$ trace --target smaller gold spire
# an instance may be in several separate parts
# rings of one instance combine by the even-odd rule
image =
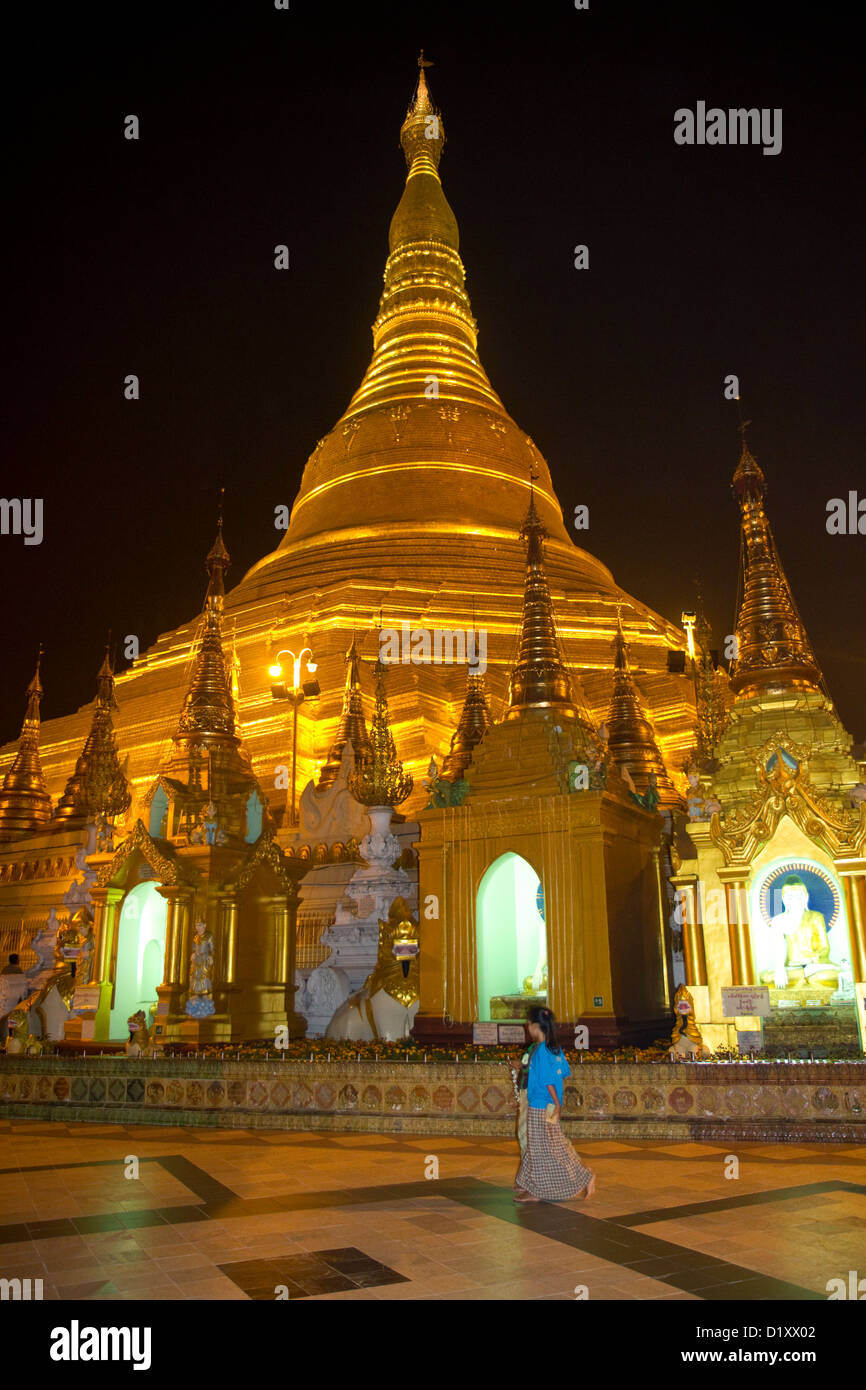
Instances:
[[[693,663],[696,699],[696,755],[698,767],[705,771],[714,771],[717,765],[716,754],[720,740],[730,721],[723,693],[723,677],[714,666],[711,648],[712,632],[704,610],[702,596],[698,589],[696,632],[697,654]]]
[[[380,806],[395,807],[407,799],[413,789],[413,779],[404,769],[398,758],[391,729],[385,687],[385,666],[380,660],[376,665],[377,683],[374,712],[370,734],[370,752],[357,759],[356,766],[349,779],[349,790],[356,800],[369,807]]]
[[[492,720],[486,696],[484,675],[473,671],[470,666],[467,670],[466,692],[457,728],[451,739],[449,752],[444,759],[440,776],[454,782],[463,777],[472,759],[473,751],[491,725]]]
[[[34,832],[51,820],[51,802],[41,765],[39,754],[40,704],[43,692],[40,676],[41,658],[43,651],[40,643],[35,672],[27,688],[28,703],[20,734],[16,757],[5,775],[0,793],[0,841],[15,839]]]
[[[731,677],[731,687],[739,698],[749,697],[770,686],[817,690],[822,688],[823,680],[781,563],[765,507],[768,489],[763,472],[748,448],[745,436],[748,421],[740,423],[741,453],[733,478],[732,488],[741,512],[741,597],[736,627],[737,650]]]
[[[225,574],[230,565],[230,556],[223,539],[223,506],[224,488],[221,488],[218,514],[217,533],[213,544],[206,558],[206,567],[209,578],[209,582],[206,598],[206,607],[211,603],[218,605],[221,612],[225,591]]]
[[[59,820],[82,818],[90,820],[100,816],[113,818],[127,810],[131,802],[129,787],[119,760],[111,713],[117,707],[114,672],[108,643],[97,677],[97,692],[91,727],[82,751],[57,807],[55,818]]]
[[[529,508],[519,535],[527,542],[527,554],[521,636],[518,657],[510,678],[507,719],[518,717],[528,707],[555,706],[568,713],[575,714],[571,679],[562,656],[543,559],[543,541],[547,533],[535,507],[533,481],[531,477]]]
[[[346,674],[342,710],[335,739],[331,746],[328,757],[320,773],[318,785],[322,789],[333,784],[337,777],[341,766],[343,751],[347,743],[351,744],[356,760],[371,753],[371,748],[364,715],[359,670],[360,663],[355,634],[353,630],[352,642],[346,653]]]
[[[225,575],[230,563],[230,556],[223,539],[222,528],[222,507],[220,503],[216,538],[206,558],[208,585],[205,598],[203,629],[186,698],[179,722],[177,738],[210,746],[214,742],[236,746],[235,715],[230,673],[222,645],[222,620],[225,592]]]
[[[607,720],[608,746],[611,757],[618,767],[626,769],[639,793],[646,793],[655,778],[661,802],[676,802],[679,797],[669,778],[650,723],[643,712],[629,663],[627,646],[621,620],[621,612],[617,611],[617,628],[613,642],[613,656],[614,686]]]

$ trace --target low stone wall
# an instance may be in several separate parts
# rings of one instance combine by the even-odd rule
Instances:
[[[171,1058],[132,1061],[118,1055],[101,1057],[0,1058],[0,1114],[25,1118],[176,1125],[510,1136],[514,1133],[514,1096],[507,1067],[491,1062],[224,1062]],[[711,1140],[780,1139],[845,1142],[866,1140],[866,1062],[819,1063],[670,1064],[590,1064],[575,1066],[565,1091],[562,1127],[571,1139],[608,1137],[656,1139],[695,1138]]]

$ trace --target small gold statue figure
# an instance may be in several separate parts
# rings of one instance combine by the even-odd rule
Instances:
[[[126,1045],[126,1055],[131,1058],[141,1057],[149,1041],[149,1037],[146,1017],[143,1010],[139,1010],[128,1018],[129,1039]]]
[[[694,1016],[694,1000],[684,984],[678,987],[674,998],[675,1024],[671,1037],[671,1055],[690,1057],[696,1053],[699,1057],[712,1055],[712,1051],[704,1045],[702,1037]]]
[[[6,1052],[7,1056],[22,1055],[26,1053],[28,1038],[28,1018],[24,1009],[16,1008],[8,1015],[8,1032],[6,1046]]]

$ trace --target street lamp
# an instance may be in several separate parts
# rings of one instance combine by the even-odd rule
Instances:
[[[697,613],[693,611],[682,613],[681,620],[687,634],[688,655],[694,664],[696,654],[694,635],[697,622]]]
[[[320,685],[315,679],[302,682],[301,673],[305,655],[307,671],[313,676],[318,666],[310,659],[313,655],[310,647],[304,647],[297,656],[290,648],[278,653],[275,663],[270,666],[269,673],[272,679],[271,692],[275,700],[289,700],[293,709],[293,734],[291,788],[291,825],[297,825],[296,804],[297,725],[298,709],[306,698],[316,698],[320,693]],[[292,661],[292,680],[290,685],[285,678],[281,659],[288,655]]]

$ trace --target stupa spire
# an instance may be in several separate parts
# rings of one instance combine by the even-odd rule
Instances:
[[[543,541],[547,534],[535,507],[534,488],[531,484],[529,507],[520,534],[527,544],[522,627],[518,657],[510,678],[507,719],[517,717],[527,707],[558,706],[575,715],[572,682],[562,656],[543,559]]]
[[[5,775],[0,793],[0,841],[14,839],[34,832],[51,820],[51,802],[41,765],[39,754],[40,704],[43,693],[40,675],[42,649],[40,645],[34,676],[27,687],[27,707],[21,730],[17,755]]]
[[[615,764],[628,772],[638,792],[646,792],[655,777],[661,802],[679,801],[679,797],[669,778],[650,723],[643,711],[629,662],[627,645],[622,625],[621,614],[617,613],[617,629],[613,642],[613,664],[614,684],[607,722],[609,753]]]
[[[111,711],[117,708],[114,672],[108,644],[97,677],[97,691],[91,727],[72,775],[68,780],[55,814],[57,820],[80,818],[91,820],[99,816],[113,818],[130,808],[131,797],[126,777],[118,757]]]
[[[732,668],[731,687],[739,699],[749,696],[769,687],[782,687],[821,690],[823,681],[781,563],[765,507],[767,484],[762,470],[749,449],[745,435],[748,420],[740,424],[741,454],[731,485],[741,513],[741,596],[736,626],[737,652]]]
[[[486,695],[484,675],[468,666],[465,695],[457,728],[451,739],[449,752],[444,759],[440,775],[452,781],[462,778],[472,759],[473,751],[491,725],[492,721]]]
[[[319,442],[308,460],[288,528],[274,556],[313,538],[331,547],[340,533],[349,541],[378,538],[384,527],[410,527],[414,533],[440,534],[444,524],[457,536],[487,534],[514,539],[526,508],[527,465],[537,464],[537,504],[554,542],[571,547],[546,464],[524,431],[511,419],[490,382],[478,356],[478,332],[466,288],[457,221],[442,187],[441,159],[445,143],[445,123],[428,78],[430,63],[422,54],[412,98],[399,130],[406,167],[405,185],[390,223],[383,289],[373,326],[373,354],[361,383],[336,425]]]
[[[331,746],[328,757],[320,773],[318,785],[322,788],[332,785],[339,773],[344,749],[347,743],[351,744],[356,760],[371,752],[370,741],[365,722],[359,672],[360,662],[354,631],[351,644],[346,654],[346,675],[342,709],[335,739]]]
[[[222,619],[225,591],[225,575],[230,563],[230,557],[222,536],[222,510],[221,504],[216,537],[205,561],[208,579],[203,618],[203,628],[175,739],[191,745],[202,744],[208,748],[215,744],[237,746],[234,703],[232,693],[230,666],[227,662],[222,643]]]
[[[469,399],[502,409],[477,356],[477,327],[465,289],[465,271],[459,255],[459,232],[456,219],[443,191],[439,167],[446,136],[442,113],[432,100],[424,71],[430,64],[422,58],[415,94],[399,133],[407,169],[405,188],[389,228],[389,251],[379,312],[373,326],[374,352],[370,366],[346,413],[348,417],[361,408],[390,401],[401,405],[410,396],[424,397],[431,377],[437,382],[437,399]]]

